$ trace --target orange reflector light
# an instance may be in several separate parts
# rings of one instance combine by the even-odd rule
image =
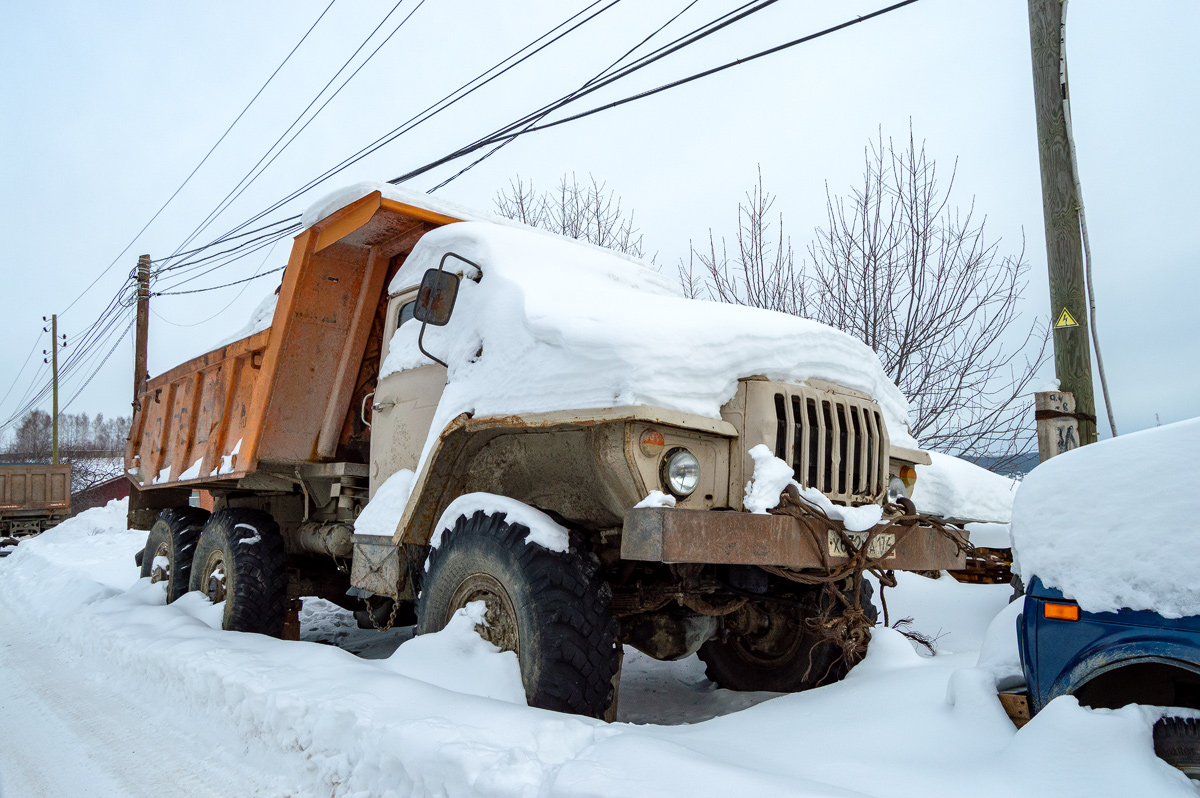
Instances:
[[[664,436],[659,432],[655,430],[648,430],[642,434],[640,441],[640,448],[644,455],[651,456],[656,456],[660,454],[665,444]]]
[[[917,475],[914,467],[910,466],[902,466],[899,473],[900,478],[905,484],[910,486],[916,481]]]
[[[1072,621],[1078,621],[1080,616],[1080,611],[1078,605],[1074,605],[1051,603],[1045,603],[1043,613],[1045,618]]]

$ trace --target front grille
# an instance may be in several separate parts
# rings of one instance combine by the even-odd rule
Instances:
[[[794,479],[806,487],[816,487],[836,502],[851,504],[874,501],[883,491],[887,462],[886,457],[887,435],[878,407],[874,402],[824,392],[800,386],[788,386],[773,395],[776,418],[775,454],[793,466]]]

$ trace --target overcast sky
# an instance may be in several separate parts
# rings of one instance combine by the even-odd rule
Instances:
[[[0,133],[0,230],[4,243],[0,297],[0,397],[0,423],[10,417],[29,387],[44,384],[42,317],[58,311],[70,346],[101,314],[143,252],[159,258],[173,251],[277,139],[393,6],[393,1],[337,0],[301,47],[173,203],[91,289],[83,293],[175,190],[328,4],[328,0],[281,3],[52,2],[8,4],[0,38],[4,101]],[[548,188],[564,173],[593,174],[624,197],[658,262],[671,271],[691,240],[734,230],[738,201],[761,169],[798,250],[823,221],[825,184],[843,192],[862,175],[863,148],[881,127],[884,135],[906,136],[909,122],[944,169],[958,159],[957,202],[974,201],[1005,254],[1025,249],[1031,268],[1025,304],[1028,320],[1049,314],[1026,4],[1021,0],[925,0],[814,42],[602,115],[522,138],[438,194],[489,211],[495,192],[518,174]],[[1200,29],[1200,7],[1194,1],[1072,2],[1068,35],[1073,113],[1093,250],[1100,334],[1121,432],[1200,415],[1200,341],[1192,307],[1200,293],[1200,246],[1194,233],[1200,166],[1195,42]],[[414,8],[411,19],[202,237],[206,241],[269,205],[588,4],[556,1],[404,0],[343,77]],[[470,141],[580,85],[689,3],[685,0],[625,0],[505,77],[292,203],[289,216],[342,184],[388,179]],[[875,10],[887,2],[786,0],[594,97],[613,99]],[[150,372],[158,374],[236,330],[279,279],[274,275],[224,290],[154,300],[150,331]],[[133,345],[127,336],[85,389],[86,368],[64,381],[62,402],[78,394],[68,411],[129,413]],[[291,245],[289,240],[190,284],[217,285],[283,265]],[[698,0],[669,32],[683,32],[740,4],[739,0]],[[444,167],[407,185],[427,190],[457,169]]]

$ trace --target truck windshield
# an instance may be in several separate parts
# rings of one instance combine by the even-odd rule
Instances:
[[[398,316],[397,327],[398,328],[405,323],[413,319],[416,305],[416,300],[404,304],[400,307]]]

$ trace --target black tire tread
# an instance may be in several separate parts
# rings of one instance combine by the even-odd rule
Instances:
[[[1156,754],[1167,763],[1184,771],[1193,779],[1200,778],[1200,718],[1163,717],[1153,726],[1153,741]]]
[[[477,510],[472,516],[458,518],[452,530],[444,535],[440,546],[429,553],[426,588],[418,605],[418,631],[424,633],[440,630],[443,620],[429,617],[428,587],[440,562],[453,555],[456,548],[471,546],[475,535],[491,536],[513,555],[527,583],[539,637],[543,641],[540,677],[533,685],[526,681],[528,703],[539,708],[601,718],[615,697],[613,679],[619,666],[620,652],[616,647],[617,625],[609,610],[612,592],[599,575],[599,561],[573,540],[569,552],[555,552],[524,541],[530,530],[522,524],[508,524],[503,513],[489,515]]]
[[[708,679],[722,688],[740,691],[770,691],[783,692],[800,691],[841,680],[849,670],[840,661],[840,652],[832,644],[816,640],[814,636],[813,646],[800,649],[790,666],[782,667],[773,672],[764,671],[747,665],[737,654],[732,645],[715,639],[704,643],[696,654],[705,665],[705,674]],[[863,579],[860,585],[860,603],[866,616],[874,623],[878,623],[878,609],[872,601],[874,589],[869,580]],[[806,681],[803,676],[807,671],[810,675]]]
[[[171,561],[171,579],[167,587],[167,603],[175,601],[189,590],[191,565],[201,530],[210,516],[206,510],[188,506],[163,509],[150,530],[140,563],[142,577],[150,577],[153,569],[154,550],[160,538],[168,541]]]
[[[288,606],[286,553],[283,539],[277,524],[268,514],[252,509],[237,508],[216,511],[205,525],[196,555],[204,558],[215,547],[219,546],[225,549],[227,567],[232,573],[232,590],[226,597],[227,606],[222,628],[231,631],[260,633],[278,637],[282,632]],[[197,571],[191,581],[191,590],[205,591]],[[259,539],[252,543],[248,542],[256,533]]]

